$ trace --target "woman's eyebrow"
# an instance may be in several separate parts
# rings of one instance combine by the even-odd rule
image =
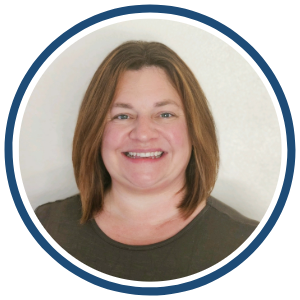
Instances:
[[[164,106],[170,104],[171,104],[175,105],[179,107],[178,103],[174,102],[176,101],[170,100],[163,100],[165,101],[161,101],[154,104],[156,105],[153,106],[158,107]]]
[[[134,107],[132,105],[125,103],[116,103],[112,106],[114,107],[118,107],[131,109]]]

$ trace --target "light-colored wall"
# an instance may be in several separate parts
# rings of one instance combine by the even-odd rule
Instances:
[[[31,95],[23,118],[20,136],[20,165],[23,182],[27,195],[33,207],[72,195],[78,192],[74,179],[71,160],[71,149],[73,134],[80,104],[86,89],[96,69],[107,54],[118,45],[127,40],[141,40],[162,42],[177,52],[192,70],[198,79],[209,101],[217,125],[221,157],[221,165],[218,180],[212,194],[220,200],[230,205],[248,217],[261,220],[273,196],[279,175],[281,154],[281,144],[279,127],[274,107],[265,87],[258,76],[242,56],[221,40],[207,32],[191,26],[173,21],[159,20],[135,20],[112,25],[89,34],[71,46],[56,59],[42,76]]]

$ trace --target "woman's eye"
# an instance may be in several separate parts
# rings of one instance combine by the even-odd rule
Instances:
[[[122,114],[117,116],[113,119],[115,119],[122,120],[127,119],[130,117],[127,115]]]
[[[163,118],[169,118],[173,116],[171,113],[163,113],[159,115]]]

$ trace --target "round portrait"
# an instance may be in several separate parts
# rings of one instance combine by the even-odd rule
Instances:
[[[32,92],[23,115],[19,144],[19,160],[24,190],[35,214],[33,218],[51,243],[73,262],[102,274],[121,279],[145,282],[175,280],[211,270],[245,247],[257,234],[275,194],[281,166],[281,135],[276,109],[262,79],[248,60],[231,46],[215,35],[193,26],[169,20],[146,19],[122,22],[95,30],[67,47],[44,71]]]

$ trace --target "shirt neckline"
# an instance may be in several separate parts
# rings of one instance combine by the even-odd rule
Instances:
[[[103,232],[97,224],[95,220],[95,219],[90,220],[90,223],[94,230],[98,236],[99,237],[107,243],[115,247],[127,250],[136,251],[143,251],[150,250],[162,247],[168,244],[173,242],[185,234],[189,231],[197,224],[203,220],[203,217],[210,207],[211,198],[209,197],[205,206],[195,217],[195,218],[190,221],[186,226],[173,236],[163,241],[147,245],[130,245],[118,242],[112,239]]]

